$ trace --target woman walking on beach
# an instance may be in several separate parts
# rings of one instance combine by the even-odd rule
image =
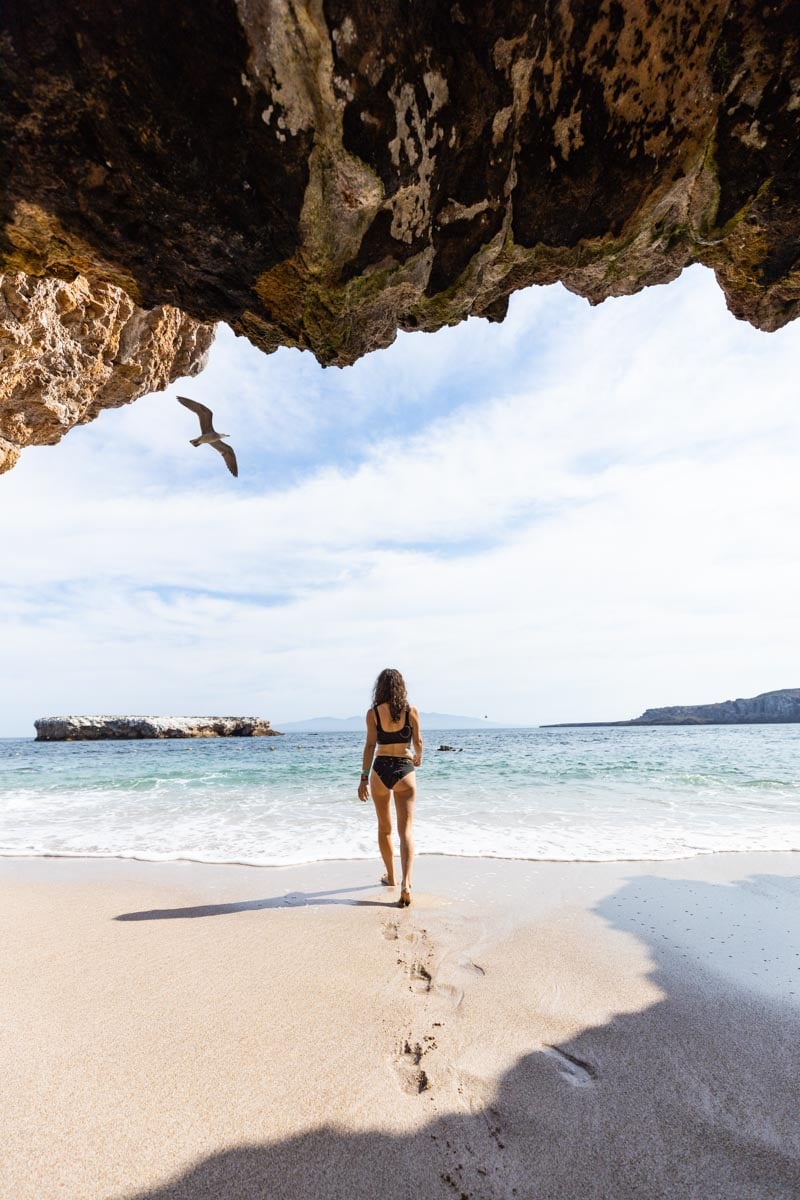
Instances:
[[[414,851],[412,829],[416,782],[415,767],[421,765],[423,744],[417,709],[408,704],[406,686],[400,671],[385,668],[379,675],[373,688],[373,703],[366,715],[366,737],[358,795],[365,803],[370,788],[378,820],[378,844],[386,872],[380,881],[388,886],[396,886],[390,802],[393,793],[399,834],[402,876],[399,906],[404,907],[411,903],[411,875]]]

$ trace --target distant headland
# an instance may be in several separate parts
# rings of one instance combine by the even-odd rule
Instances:
[[[800,688],[777,690],[761,694],[755,697],[691,706],[678,706],[646,709],[640,717],[631,720],[598,722],[565,722],[541,726],[547,728],[689,725],[800,723]]]
[[[37,741],[117,740],[281,736],[279,732],[271,728],[268,720],[252,717],[170,717],[148,716],[64,716],[37,719],[34,723]]]

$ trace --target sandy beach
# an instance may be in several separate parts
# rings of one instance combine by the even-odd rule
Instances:
[[[0,1194],[10,1200],[311,1197],[469,1198],[797,1198],[800,1187],[800,862],[790,854],[707,855],[672,862],[558,863],[419,857],[413,907],[399,911],[373,863],[338,862],[285,869],[108,860],[12,859],[0,860],[0,1129]]]

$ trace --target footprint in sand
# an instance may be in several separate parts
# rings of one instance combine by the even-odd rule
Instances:
[[[565,1080],[574,1086],[583,1088],[593,1086],[597,1077],[597,1071],[593,1065],[554,1046],[547,1045],[544,1052],[555,1058],[559,1063],[559,1072]]]
[[[432,975],[421,961],[414,961],[409,970],[409,975],[411,980],[410,989],[420,994],[427,994],[432,990],[433,984]]]
[[[410,958],[402,957],[398,958],[398,964],[403,966],[409,980],[408,989],[418,994],[425,995],[432,991],[434,986],[432,974],[429,968],[434,956],[432,947],[426,930],[411,930],[402,936],[412,954]],[[386,922],[383,928],[383,936],[388,940],[400,939],[399,926],[394,922]]]
[[[456,985],[450,983],[438,982],[432,985],[432,989],[441,997],[446,998],[449,1003],[454,1010],[458,1009],[464,998],[464,990]]]
[[[500,1150],[505,1150],[505,1144],[503,1132],[499,1116],[499,1112],[497,1108],[493,1106],[489,1106],[482,1114],[489,1134]]]
[[[409,1039],[404,1039],[394,1065],[402,1088],[409,1094],[419,1094],[430,1089],[430,1083],[427,1073],[421,1065],[422,1058],[430,1047],[424,1047],[418,1042],[413,1042]]]
[[[435,955],[427,929],[412,930],[402,936],[414,953],[410,959],[398,958],[398,964],[403,965],[409,980],[407,989],[420,996],[426,997],[432,994],[445,1001],[455,1010],[459,1007],[464,997],[464,989],[455,982],[444,982],[438,970],[435,978],[432,969]],[[464,958],[458,962],[459,968],[479,977],[485,976],[485,970],[471,959]]]

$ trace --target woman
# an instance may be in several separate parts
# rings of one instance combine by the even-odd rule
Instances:
[[[412,835],[413,810],[416,791],[415,767],[421,766],[423,745],[417,708],[408,705],[405,682],[399,671],[385,668],[377,678],[373,692],[373,704],[366,716],[366,737],[358,795],[365,803],[369,784],[378,820],[378,844],[386,870],[381,882],[392,887],[396,885],[392,839],[390,800],[393,792],[399,833],[402,874],[399,906],[406,907],[411,903],[411,874],[414,850]],[[379,751],[373,760],[376,744]],[[413,755],[409,744],[413,742]]]

